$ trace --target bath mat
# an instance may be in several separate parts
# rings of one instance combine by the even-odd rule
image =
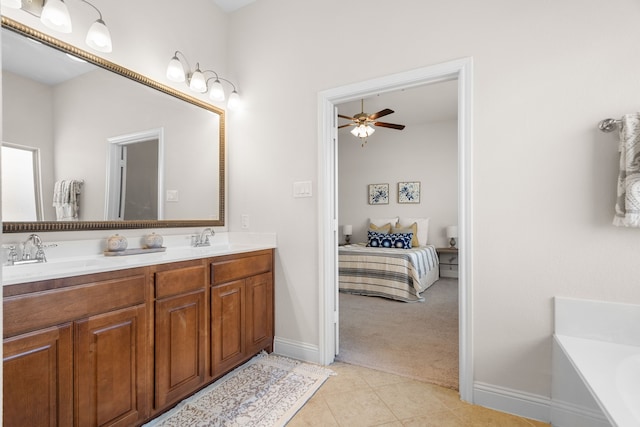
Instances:
[[[330,376],[335,374],[327,368],[263,352],[246,363],[194,395],[178,404],[175,408],[148,423],[144,427],[228,426],[267,427],[285,425]]]

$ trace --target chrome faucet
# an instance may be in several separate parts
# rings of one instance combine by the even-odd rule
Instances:
[[[213,238],[215,234],[212,228],[208,227],[201,232],[199,236],[198,235],[192,236],[192,246],[197,247],[210,246],[210,237]]]
[[[16,244],[2,245],[10,251],[7,255],[7,265],[15,265],[47,262],[46,255],[44,249],[46,247],[54,247],[58,245],[54,244],[49,244],[47,245],[43,244],[42,239],[36,234],[32,234],[21,244],[22,250],[21,255],[19,258],[16,248]]]

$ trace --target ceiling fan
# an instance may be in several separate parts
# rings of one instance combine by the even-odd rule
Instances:
[[[352,135],[365,139],[372,134],[375,130],[371,125],[378,127],[382,127],[400,130],[404,129],[406,125],[402,125],[377,121],[378,118],[394,113],[394,111],[388,108],[372,114],[368,114],[364,112],[364,101],[362,98],[361,103],[361,113],[357,114],[352,117],[339,114],[338,117],[350,120],[353,122],[337,127],[342,128],[350,126],[356,126],[351,131]]]

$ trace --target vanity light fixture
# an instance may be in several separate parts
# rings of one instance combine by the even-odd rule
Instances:
[[[40,21],[47,27],[53,30],[64,33],[72,33],[72,21],[66,4],[64,0],[46,0],[32,1],[27,4],[23,5],[21,0],[2,0],[2,5],[18,9],[22,9],[26,12],[40,17]],[[94,5],[86,0],[77,0],[83,3],[85,3],[94,9],[99,15],[98,19],[90,26],[85,39],[86,44],[91,48],[96,51],[108,53],[112,51],[112,42],[110,33],[103,19],[101,11]]]
[[[208,93],[211,100],[218,101],[224,101],[226,97],[224,89],[221,80],[232,86],[232,91],[229,95],[227,103],[227,107],[231,110],[237,109],[240,104],[240,97],[234,84],[229,80],[219,76],[214,70],[206,70],[202,71],[198,63],[196,63],[195,71],[191,72],[191,68],[188,61],[183,53],[179,51],[175,51],[174,55],[171,59],[168,65],[166,75],[169,80],[175,82],[186,82],[190,89],[199,93]],[[214,75],[208,78],[204,75],[209,72]]]

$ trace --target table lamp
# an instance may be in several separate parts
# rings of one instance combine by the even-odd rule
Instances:
[[[449,241],[450,245],[450,248],[455,248],[457,243],[456,238],[457,240],[458,234],[457,226],[447,226],[446,229],[446,237],[451,240]]]
[[[350,242],[350,238],[352,234],[352,225],[344,225],[343,228],[343,233],[345,237],[345,241],[348,245]]]

